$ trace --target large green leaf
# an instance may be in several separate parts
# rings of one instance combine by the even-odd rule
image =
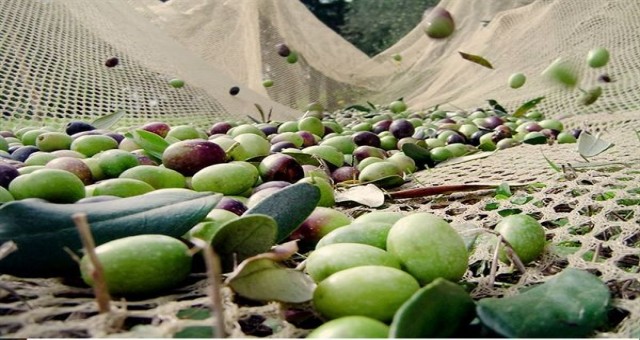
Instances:
[[[270,216],[276,221],[278,230],[275,242],[278,243],[287,238],[313,211],[316,207],[320,199],[320,191],[315,185],[308,183],[302,182],[290,185],[278,191],[261,201],[253,207],[247,210],[243,215],[262,214]]]
[[[275,220],[267,215],[259,214],[245,215],[238,218],[227,222],[220,227],[215,233],[212,240],[212,245],[221,258],[223,269],[227,270],[231,270],[235,262],[239,262],[251,257],[268,251],[274,245],[278,227]]]
[[[610,294],[606,285],[597,277],[585,271],[573,268],[568,268],[542,284],[532,288],[521,294],[503,298],[488,298],[480,300],[477,304],[476,311],[482,323],[496,332],[506,337],[543,338],[549,337],[556,338],[575,338],[588,336],[598,327],[607,321],[607,311],[610,301]]]
[[[418,291],[397,310],[390,327],[390,338],[442,338],[453,336],[460,328],[470,323],[475,316],[474,309],[475,305],[473,300],[467,292],[460,286],[444,279],[438,278]]]
[[[61,276],[78,272],[77,265],[64,249],[76,252],[82,248],[81,241],[72,218],[73,213],[86,213],[96,245],[124,237],[142,234],[163,234],[174,237],[179,237],[204,218],[215,206],[221,198],[220,194],[200,193],[185,189],[161,189],[147,194],[104,202],[65,204],[57,204],[38,199],[28,199],[6,203],[0,206],[0,243],[12,240],[18,245],[18,250],[0,261],[0,273],[31,277]]]

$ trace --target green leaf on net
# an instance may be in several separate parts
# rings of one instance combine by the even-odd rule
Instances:
[[[200,308],[191,307],[182,309],[176,313],[176,317],[180,319],[195,320],[203,320],[208,319],[211,315],[211,310],[207,308]]]
[[[512,196],[512,191],[511,193],[510,187],[508,183],[501,183],[496,189],[495,194],[496,198],[499,196],[506,199]]]
[[[594,136],[586,132],[582,132],[579,136],[577,142],[578,146],[578,150],[581,156],[586,160],[587,158],[596,156],[614,146],[614,144],[606,141],[602,139],[598,136]]]
[[[195,338],[199,339],[214,338],[214,329],[210,326],[187,326],[173,335],[173,338]]]
[[[100,117],[89,123],[97,129],[108,129],[117,123],[126,113],[124,110],[118,110],[114,112]]]
[[[539,104],[539,103],[546,97],[543,96],[536,98],[526,102],[522,105],[513,113],[513,117],[520,117],[522,116]]]
[[[462,52],[459,51],[459,53],[462,57],[463,59],[468,60],[472,62],[490,69],[494,69],[491,63],[487,60],[481,56],[477,55],[470,54]]]
[[[372,110],[364,106],[356,104],[357,105],[352,105],[345,108],[344,110],[351,110],[351,109],[364,112],[369,112]]]
[[[467,292],[459,285],[442,278],[438,278],[418,291],[398,309],[390,326],[390,338],[444,338],[453,336],[461,328],[469,324],[475,315],[474,310],[475,305],[473,300]]]
[[[485,298],[477,302],[476,311],[481,322],[486,326],[504,337],[513,338],[578,338],[590,336],[595,329],[607,322],[607,312],[610,302],[610,292],[606,285],[596,276],[586,271],[573,268],[567,268],[544,283],[534,287],[518,295],[500,298]]]
[[[544,155],[544,153],[542,153],[543,157],[552,169],[556,171],[557,172],[562,172],[561,168],[559,166]]]

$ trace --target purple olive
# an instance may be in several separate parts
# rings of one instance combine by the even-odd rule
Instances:
[[[543,129],[538,123],[534,122],[528,122],[530,123],[525,123],[525,126],[522,128],[527,132],[533,132],[540,131]]]
[[[105,62],[105,66],[111,68],[117,66],[119,62],[119,59],[116,57],[109,57]]]
[[[267,136],[277,133],[277,126],[272,124],[265,124],[260,126],[259,125],[259,129]]]
[[[236,199],[226,196],[221,198],[221,199],[215,207],[215,208],[219,209],[223,209],[234,213],[240,217],[248,208],[244,203]]]
[[[162,156],[162,163],[168,168],[179,172],[185,176],[192,176],[200,170],[208,166],[225,162],[226,160],[226,153],[219,145],[207,140],[195,139],[189,139],[169,145],[165,150]]]
[[[383,159],[387,158],[386,151],[380,148],[375,147],[371,146],[364,145],[358,147],[354,150],[352,154],[356,161],[359,162],[366,158],[371,157],[377,157]]]
[[[480,145],[480,138],[484,135],[491,132],[492,131],[484,130],[479,130],[475,132],[470,136],[469,144],[473,146],[477,146]]]
[[[291,142],[287,141],[281,141],[273,144],[270,148],[270,152],[273,153],[281,152],[282,150],[290,148],[297,148],[295,144]]]
[[[372,125],[372,132],[377,134],[384,131],[388,131],[390,126],[392,122],[392,120],[382,120],[377,122]]]
[[[452,144],[465,144],[466,142],[466,138],[461,135],[457,133],[448,136],[446,142],[447,145]]]
[[[298,181],[304,177],[304,170],[298,161],[294,158],[285,154],[275,153],[277,154],[272,154],[264,158],[259,164],[258,169],[261,177],[264,182],[275,181],[284,181],[294,183]]]
[[[25,146],[21,146],[19,147],[11,153],[11,156],[14,160],[22,162],[26,161],[27,158],[33,153],[39,151],[37,147],[29,145]]]
[[[117,141],[119,145],[119,143],[125,138],[123,134],[112,132],[108,132],[110,133],[105,133],[105,135],[110,137]]]
[[[444,118],[443,118],[437,121],[436,122],[435,124],[439,126],[440,126],[444,124],[455,124],[456,122],[456,121],[448,117]]]
[[[276,45],[276,50],[279,56],[280,55],[282,57],[287,57],[289,56],[291,52],[289,48],[286,44],[282,43],[280,43]]]
[[[169,124],[162,122],[148,122],[141,127],[141,129],[146,131],[151,132],[164,138],[168,133],[171,128]]]
[[[352,139],[355,144],[359,146],[365,145],[380,148],[381,142],[379,136],[375,133],[368,131],[360,131],[352,134]]]
[[[262,183],[254,188],[252,191],[252,195],[262,190],[270,188],[283,188],[287,186],[291,185],[291,183],[286,181],[281,181],[275,180],[277,181],[271,181]]]
[[[230,123],[226,122],[218,122],[214,124],[213,124],[209,131],[210,136],[211,135],[218,134],[225,134],[233,127]]]
[[[17,169],[13,166],[8,164],[0,163],[0,185],[1,187],[8,188],[9,184],[12,180],[20,175],[20,174]]]
[[[65,132],[69,135],[73,135],[79,132],[95,130],[96,128],[90,124],[85,122],[79,121],[74,121],[67,123],[65,127]]]
[[[494,129],[498,126],[502,125],[504,122],[501,117],[495,116],[489,116],[484,119],[483,126],[481,127],[488,129]]]
[[[405,119],[396,119],[391,123],[389,127],[389,131],[393,134],[393,136],[399,139],[412,136],[415,130],[415,129],[412,123]]]
[[[240,91],[240,88],[238,86],[234,86],[230,88],[229,93],[229,94],[233,96],[237,95]]]
[[[303,141],[303,143],[302,147],[306,147],[316,145],[316,141],[315,137],[311,132],[307,131],[298,131],[295,133],[302,137]]]
[[[571,135],[572,135],[577,139],[580,135],[582,132],[582,130],[580,129],[573,129],[570,131]]]
[[[156,161],[151,158],[143,149],[138,149],[130,152],[135,155],[138,159],[139,165],[152,165],[156,166],[159,165]]]
[[[336,169],[332,172],[331,177],[335,183],[339,183],[351,180],[357,179],[359,174],[359,172],[357,168],[352,166],[344,166]]]

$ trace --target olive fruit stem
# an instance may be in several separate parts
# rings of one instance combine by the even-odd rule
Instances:
[[[76,213],[71,216],[77,228],[78,229],[84,250],[90,261],[94,269],[92,273],[94,284],[94,292],[100,313],[106,313],[110,311],[110,297],[104,275],[103,267],[98,258],[95,251],[95,243],[91,233],[86,214],[84,213]]]
[[[213,326],[214,338],[226,338],[227,335],[225,330],[224,311],[221,294],[221,286],[218,279],[221,277],[222,273],[220,259],[211,246],[211,245],[197,238],[190,239],[197,247],[202,249],[205,262],[207,269],[207,276],[210,283],[209,288],[209,295],[211,299],[213,312],[215,317]]]

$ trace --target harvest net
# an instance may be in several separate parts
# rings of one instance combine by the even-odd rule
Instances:
[[[492,244],[479,242],[471,258],[465,280],[474,285],[473,297],[514,295],[520,288],[541,282],[566,267],[583,268],[599,276],[612,292],[614,307],[610,315],[613,325],[594,334],[600,337],[636,337],[640,334],[639,271],[640,265],[640,175],[638,146],[640,69],[637,64],[640,3],[625,1],[578,0],[550,1],[441,1],[456,20],[456,33],[446,40],[431,40],[423,33],[423,22],[395,45],[370,59],[319,22],[297,1],[127,1],[64,1],[28,0],[0,2],[0,101],[2,129],[24,126],[59,126],[73,119],[93,119],[121,108],[128,112],[119,124],[124,127],[154,120],[205,127],[220,119],[245,120],[246,115],[256,116],[255,104],[273,111],[274,120],[296,119],[308,102],[318,101],[328,109],[369,101],[382,105],[401,97],[415,110],[429,109],[436,105],[451,111],[486,106],[487,99],[494,99],[511,111],[530,99],[545,96],[537,108],[548,117],[561,117],[565,127],[588,130],[616,146],[592,159],[591,167],[583,167],[575,145],[524,145],[500,151],[487,158],[419,172],[412,186],[484,182],[543,183],[544,187],[515,189],[512,199],[496,201],[492,191],[390,201],[378,210],[431,212],[450,221],[457,228],[493,228],[504,213],[519,211],[534,215],[546,228],[550,249],[524,273],[513,273],[509,266],[499,265],[496,288],[486,283]],[[2,276],[2,282],[26,299],[27,303],[0,289],[0,335],[14,337],[166,337],[213,324],[211,315],[195,318],[184,315],[208,309],[207,281],[195,273],[184,287],[152,300],[115,302],[117,312],[100,316],[89,289],[76,287],[73,283]],[[314,327],[287,321],[284,315],[289,306],[273,303],[261,305],[242,300],[224,290],[226,328],[231,336],[301,337]],[[606,72],[614,81],[603,85],[603,96],[589,107],[576,104],[579,91],[549,85],[540,74],[558,56],[576,65],[584,89],[597,84],[597,77]],[[600,45],[612,51],[610,64],[597,71],[582,67],[587,51]],[[296,64],[289,64],[275,52],[275,45],[284,41],[301,56]],[[495,68],[490,70],[460,58],[459,51],[484,56]],[[514,91],[505,82],[513,72],[523,72],[529,79],[524,87]],[[341,207],[354,217],[372,209],[361,207]],[[182,78],[186,85],[178,90],[167,84],[170,78]],[[103,62],[114,55],[120,59],[120,65],[108,69]],[[241,87],[238,96],[228,94],[231,86]],[[262,87],[263,79],[273,79],[274,87]],[[556,172],[547,160],[565,168]],[[401,54],[400,63],[390,56]]]

